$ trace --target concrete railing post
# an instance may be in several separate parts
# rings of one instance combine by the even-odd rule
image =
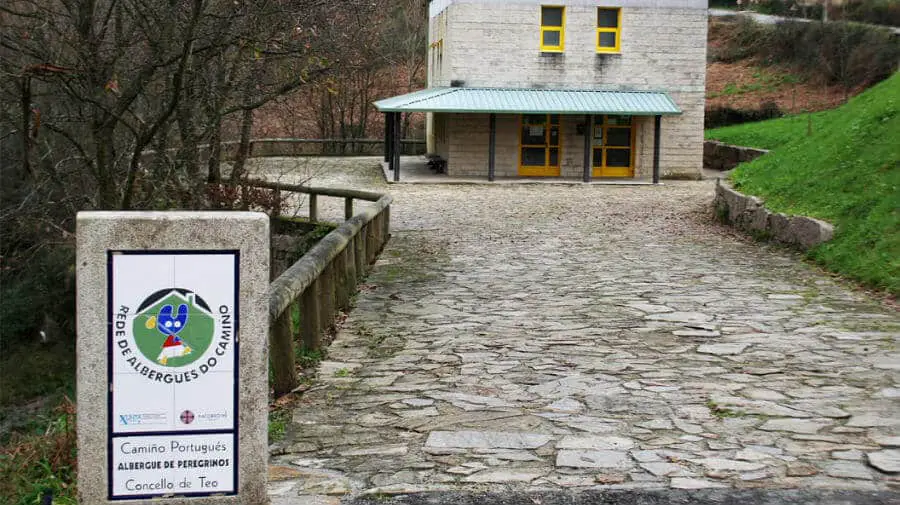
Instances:
[[[295,371],[295,358],[293,340],[293,331],[291,315],[292,310],[288,309],[272,323],[269,335],[270,362],[272,367],[275,397],[279,397],[290,392],[297,387],[297,379]]]
[[[366,260],[369,265],[374,261],[377,252],[376,221],[377,217],[368,223],[365,230],[366,250],[367,253]]]
[[[325,331],[333,325],[335,309],[335,291],[334,270],[334,260],[324,269],[319,278],[320,316],[321,329]]]
[[[349,308],[352,297],[357,292],[357,284],[358,274],[356,257],[355,240],[351,240],[345,249],[345,258],[346,268],[344,274],[347,292],[347,304],[345,308]]]
[[[386,244],[390,237],[390,206],[386,206],[382,211],[383,219],[382,223],[383,235],[383,240]]]
[[[348,220],[353,217],[353,198],[346,197],[345,200],[345,206],[344,210],[345,220]]]
[[[346,273],[347,267],[347,248],[345,248],[334,258],[333,269],[333,274],[335,289],[335,311],[339,310],[343,310],[347,307],[349,299],[349,291],[347,283],[347,277]]]
[[[360,232],[353,238],[356,272],[356,278],[359,279],[365,276],[368,264],[366,260],[367,257],[365,235],[367,225],[364,225],[360,230]]]
[[[309,194],[309,219],[312,223],[317,221],[317,194]]]
[[[304,349],[310,351],[320,350],[321,346],[321,334],[319,298],[319,284],[318,280],[314,280],[302,293],[300,302],[301,312],[301,331]]]
[[[282,205],[282,200],[281,193],[280,189],[274,189],[273,192],[273,213],[272,217],[277,218],[281,215]]]
[[[377,215],[377,219],[376,223],[377,225],[375,230],[377,243],[376,246],[376,251],[379,252],[381,251],[385,243],[384,228],[383,221],[384,223],[384,212],[382,211]]]

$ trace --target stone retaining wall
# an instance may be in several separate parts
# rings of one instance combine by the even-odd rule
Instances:
[[[724,171],[729,170],[741,163],[752,160],[768,153],[768,150],[739,146],[730,145],[714,140],[704,140],[703,157],[703,167],[709,169],[720,170]]]
[[[774,213],[766,209],[762,200],[754,196],[747,196],[729,187],[718,178],[714,203],[717,214],[724,222],[758,237],[771,239],[807,250],[833,238],[833,226],[829,223],[805,216],[789,216],[779,213]]]

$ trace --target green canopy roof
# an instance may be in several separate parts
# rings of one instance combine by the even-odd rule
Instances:
[[[458,113],[559,114],[617,114],[640,115],[679,115],[681,111],[667,94],[662,92],[512,88],[490,88],[434,87],[373,102],[379,112],[435,112]]]

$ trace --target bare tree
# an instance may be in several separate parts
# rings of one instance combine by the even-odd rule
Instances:
[[[386,60],[389,66],[397,72],[404,81],[403,88],[406,93],[424,86],[425,76],[424,76],[426,52],[428,13],[427,3],[422,0],[393,0],[392,4],[391,21],[387,29],[382,34]],[[410,127],[411,115],[407,113],[403,118],[401,129],[402,135],[407,136]]]
[[[253,111],[284,95],[313,84],[334,66],[329,32],[318,28],[334,19],[357,12],[362,0],[169,0],[164,2],[139,0],[7,0],[0,4],[0,261],[0,288],[43,294],[33,300],[32,311],[56,310],[49,301],[71,296],[71,288],[59,278],[69,275],[75,212],[84,209],[133,209],[203,208],[209,205],[207,183],[221,181],[222,141],[252,130]],[[241,177],[242,169],[232,171],[232,180]],[[11,320],[3,313],[5,327]]]

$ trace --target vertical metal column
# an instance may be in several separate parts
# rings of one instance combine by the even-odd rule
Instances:
[[[496,128],[496,114],[492,113],[489,116],[489,151],[488,174],[488,180],[492,183],[495,179],[495,160]]]
[[[390,112],[386,112],[384,115],[384,162],[390,163],[391,159],[391,146],[392,139],[391,132],[392,126],[391,117],[392,117]]]
[[[660,159],[661,123],[661,115],[656,115],[654,118],[654,141],[653,164],[653,183],[658,185],[660,177],[660,169],[659,165]]]
[[[393,180],[397,183],[400,179],[400,163],[401,145],[400,141],[401,129],[401,112],[395,112],[394,114],[392,131],[393,137],[393,144],[392,153],[394,165]]]
[[[583,182],[588,183],[592,181],[592,146],[593,124],[593,115],[585,115],[584,140],[584,154],[583,158],[584,162],[583,173]]]

